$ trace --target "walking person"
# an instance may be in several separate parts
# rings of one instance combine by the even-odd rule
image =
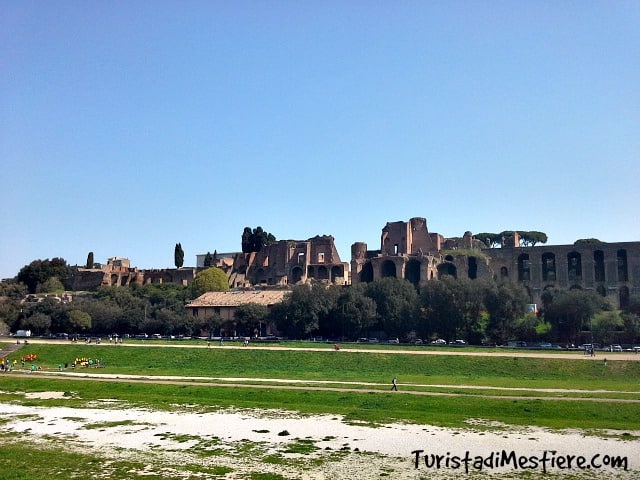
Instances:
[[[394,377],[392,381],[392,385],[391,390],[394,391],[398,391],[397,386],[397,377]]]

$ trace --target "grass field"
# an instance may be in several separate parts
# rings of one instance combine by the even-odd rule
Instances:
[[[584,435],[636,443],[640,429],[640,362],[591,360],[577,355],[560,358],[531,358],[520,356],[466,356],[442,354],[426,355],[403,353],[379,345],[369,351],[333,350],[327,346],[316,352],[298,346],[289,350],[280,349],[207,346],[185,343],[179,348],[169,348],[169,344],[136,344],[132,346],[32,343],[9,355],[17,367],[13,372],[0,375],[0,403],[30,406],[85,408],[110,408],[113,403],[100,404],[105,399],[117,400],[118,408],[139,407],[155,411],[214,412],[225,408],[290,410],[292,415],[328,414],[341,417],[348,423],[378,426],[401,422],[496,433],[510,426],[535,426],[555,431],[580,430]],[[233,478],[272,480],[303,478],[303,473],[336,462],[349,465],[355,460],[369,465],[381,460],[347,451],[328,451],[317,454],[316,440],[294,438],[278,453],[268,452],[263,444],[245,441],[229,446],[223,455],[219,439],[198,439],[187,461],[173,459],[179,453],[148,451],[143,456],[129,455],[116,460],[102,452],[83,449],[74,440],[49,436],[36,443],[1,429],[4,421],[0,418],[0,480],[70,479],[74,478],[147,479]],[[398,477],[397,460],[383,462],[374,474],[359,478],[430,478],[413,473],[410,466]],[[76,358],[99,359],[100,368],[69,368]],[[52,392],[64,392],[64,398],[29,398],[24,392]],[[86,427],[106,431],[119,425],[107,422]],[[533,472],[509,473],[504,478],[534,478]],[[390,379],[397,374],[401,391],[389,392]],[[571,473],[546,478],[596,478]],[[29,354],[37,356],[37,361],[21,363],[21,358]],[[253,465],[238,467],[249,456],[258,460]],[[28,375],[32,363],[42,369]],[[330,478],[351,478],[342,474]]]
[[[82,399],[113,397],[157,408],[183,403],[198,404],[205,408],[235,405],[245,407],[285,408],[306,413],[330,413],[343,414],[350,419],[381,423],[396,420],[461,427],[467,418],[479,418],[523,425],[535,425],[553,428],[607,428],[640,430],[640,402],[624,402],[640,400],[640,361],[592,362],[581,358],[543,358],[399,354],[381,350],[371,352],[280,350],[216,347],[206,348],[167,348],[160,346],[130,347],[76,344],[31,344],[9,356],[9,360],[18,359],[27,354],[37,355],[36,363],[45,371],[56,372],[61,364],[71,365],[77,357],[99,359],[103,368],[76,368],[74,372],[117,375],[195,377],[195,383],[173,385],[108,382],[89,382],[64,376],[45,377],[37,372],[28,379],[7,375],[0,378],[1,399],[20,391],[53,389],[79,392]],[[402,396],[386,395],[393,375],[398,375]],[[284,380],[297,380],[296,386],[305,389],[288,389]]]

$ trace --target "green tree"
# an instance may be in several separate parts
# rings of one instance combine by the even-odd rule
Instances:
[[[204,260],[204,268],[208,268],[212,266],[213,262],[213,258],[209,252],[206,253]]]
[[[262,326],[268,313],[268,309],[265,305],[254,303],[246,303],[244,304],[238,305],[234,313],[234,318],[237,323],[236,328],[238,332],[243,332],[244,335],[253,336],[256,334],[262,337]]]
[[[592,331],[595,340],[605,345],[617,342],[622,335],[624,327],[623,319],[619,311],[605,311],[595,313],[592,320]]]
[[[420,297],[420,319],[416,327],[416,331],[419,337],[427,338],[431,338],[435,336],[450,341],[455,340],[462,324],[462,315],[455,304],[451,300],[453,297],[450,286],[452,284],[448,276],[444,276],[442,279],[429,281],[425,286],[421,288]]]
[[[21,320],[21,328],[31,330],[33,335],[40,335],[44,334],[48,332],[51,326],[51,318],[50,316],[40,312],[37,312]]]
[[[499,344],[503,344],[509,340],[513,339],[516,333],[516,320],[525,315],[528,301],[528,295],[522,286],[513,282],[503,282],[496,285],[488,286],[484,296],[484,304],[489,316],[488,324],[486,330],[487,335],[494,341]]]
[[[318,332],[320,323],[335,309],[335,303],[337,299],[336,290],[320,282],[316,282],[309,284],[295,285],[278,306],[272,307],[271,316],[280,331],[290,338],[305,338],[312,334]]]
[[[123,312],[122,308],[113,301],[103,300],[95,298],[86,298],[82,299],[74,300],[73,304],[75,308],[87,314],[91,319],[91,328],[97,332],[108,333],[133,333],[132,329],[126,328],[123,329],[121,325],[118,325],[118,320]],[[68,333],[74,332],[72,329]]]
[[[224,321],[219,314],[214,313],[205,319],[199,328],[204,329],[208,332],[208,337],[217,336],[220,332],[221,326],[223,325]]]
[[[258,226],[252,230],[250,227],[245,227],[242,236],[242,252],[245,253],[258,252],[262,250],[262,247],[272,244],[276,242],[276,237],[270,233],[264,231],[262,227]]]
[[[626,311],[621,314],[624,327],[624,335],[626,343],[637,343],[640,338],[640,316],[634,313],[626,312]]]
[[[606,243],[598,239],[594,238],[590,238],[588,239],[579,239],[574,242],[574,246],[578,247],[580,246],[597,245]]]
[[[94,268],[94,254],[93,252],[89,252],[87,257],[86,266],[87,269],[91,269]]]
[[[494,233],[483,232],[477,234],[472,237],[483,242],[489,248],[494,248],[500,245],[502,238],[500,234]]]
[[[519,232],[520,238],[520,244],[523,246],[534,246],[539,243],[543,243],[543,244],[547,243],[548,239],[547,235],[545,233],[536,231],[529,231],[525,232]]]
[[[211,267],[197,273],[192,285],[194,297],[201,295],[206,292],[217,291],[229,291],[229,286],[228,277],[222,269],[215,267]]]
[[[415,321],[418,304],[418,295],[413,285],[406,280],[393,277],[387,277],[367,284],[366,294],[375,302],[377,310],[377,323],[376,327],[385,332],[388,336],[397,337],[405,336],[411,330],[415,329]]]
[[[184,263],[184,252],[180,243],[175,244],[174,255],[174,263],[176,267],[178,269],[182,267]]]
[[[64,286],[60,280],[56,277],[49,277],[44,283],[40,284],[37,288],[38,293],[61,293],[65,290]]]
[[[35,260],[21,269],[16,277],[16,280],[26,285],[28,289],[29,293],[36,293],[38,286],[42,284],[51,277],[56,277],[64,284],[70,276],[70,268],[64,259],[56,257],[50,260]]]
[[[513,326],[510,330],[513,334],[513,339],[528,342],[536,342],[548,329],[548,325],[533,312],[528,312],[513,321]]]
[[[367,284],[359,283],[342,292],[339,296],[337,302],[333,315],[328,318],[335,320],[326,327],[321,329],[321,333],[329,337],[340,337],[344,342],[345,338],[354,340],[363,336],[369,336],[369,330],[374,324],[377,317],[377,310],[375,301],[366,295]]]
[[[250,227],[245,227],[242,234],[241,244],[243,253],[251,253],[252,251],[253,246],[252,239],[252,231]]]
[[[603,298],[591,291],[587,292],[578,289],[566,291],[553,289],[545,291],[542,295],[545,321],[551,325],[555,338],[564,343],[578,343],[578,334],[583,329],[591,330],[591,320],[598,311],[608,308]]]
[[[92,321],[91,316],[87,313],[83,311],[77,309],[73,309],[69,311],[68,319],[69,317],[69,328],[73,331],[78,331],[83,332],[91,329]]]

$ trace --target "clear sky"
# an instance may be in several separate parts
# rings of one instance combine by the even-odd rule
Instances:
[[[186,266],[195,266],[197,253],[240,251],[242,228],[260,226],[280,239],[304,240],[323,233],[334,236],[342,261],[350,261],[350,244],[360,241],[379,249],[381,229],[388,222],[426,216],[429,230],[449,237],[507,230],[537,230],[547,233],[550,245],[570,243],[584,237],[607,241],[640,241],[640,2],[636,1],[215,1],[7,1],[0,1],[0,278],[12,277],[31,260],[62,257],[70,264],[84,265],[90,250],[102,264],[111,256],[127,257],[139,268],[172,268],[175,243],[183,244]]]

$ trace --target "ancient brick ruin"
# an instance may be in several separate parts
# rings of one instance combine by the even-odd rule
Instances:
[[[380,250],[368,250],[366,243],[353,243],[351,250],[351,283],[368,282],[386,277],[404,278],[419,287],[428,281],[446,275],[473,279],[478,278],[509,279],[522,283],[529,292],[532,303],[540,303],[542,291],[549,288],[594,290],[609,300],[614,307],[624,306],[632,295],[640,295],[640,242],[600,243],[587,243],[575,245],[537,246],[523,247],[519,245],[517,231],[513,237],[505,238],[500,248],[489,248],[467,231],[460,240],[447,239],[436,233],[428,232],[426,218],[413,218],[407,222],[390,222],[382,230]]]
[[[544,290],[550,288],[594,290],[609,300],[614,307],[624,306],[632,295],[640,295],[640,242],[588,243],[569,245],[520,246],[517,232],[511,237],[503,239],[500,248],[487,248],[486,244],[467,232],[460,238],[452,239],[428,231],[426,218],[416,217],[407,221],[389,222],[382,228],[380,250],[369,250],[365,242],[352,243],[350,264],[341,261],[332,236],[324,235],[302,240],[281,240],[265,247],[259,252],[246,253],[238,252],[216,255],[212,264],[227,272],[231,288],[284,287],[313,280],[340,285],[368,282],[387,277],[404,278],[419,287],[429,281],[447,275],[472,279],[479,278],[508,279],[520,282],[528,289],[532,303],[539,303]],[[101,269],[77,269],[72,279],[73,290],[93,290],[103,285],[122,286],[133,284],[172,283],[187,285],[192,282],[205,256],[199,255],[197,268],[143,270],[131,267],[127,258],[112,257]]]

